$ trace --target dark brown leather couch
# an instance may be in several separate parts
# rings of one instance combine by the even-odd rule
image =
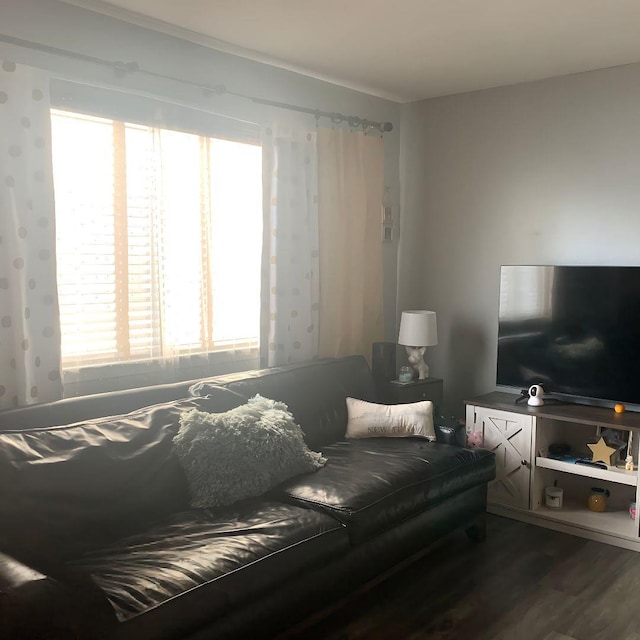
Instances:
[[[191,639],[268,636],[339,599],[459,527],[473,527],[486,510],[486,485],[495,475],[494,457],[489,451],[463,449],[464,433],[454,425],[437,424],[437,443],[415,438],[379,438],[345,441],[347,395],[375,402],[375,383],[363,357],[350,357],[221,376],[204,381],[166,385],[66,400],[0,413],[0,638],[74,639]],[[186,481],[171,446],[181,412],[194,408],[217,413],[238,406],[257,393],[286,403],[303,429],[308,446],[323,453],[329,462],[316,473],[294,477],[262,497],[215,509],[190,509]]]

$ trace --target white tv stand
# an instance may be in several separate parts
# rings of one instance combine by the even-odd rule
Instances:
[[[629,507],[631,502],[640,503],[638,470],[628,471],[613,466],[603,469],[548,458],[549,444],[562,442],[569,444],[572,449],[589,451],[585,443],[597,441],[600,429],[609,428],[632,433],[632,452],[634,463],[638,465],[638,446],[640,439],[640,413],[628,412],[617,414],[613,409],[550,401],[539,407],[528,406],[525,402],[515,404],[518,395],[501,392],[494,392],[465,401],[467,431],[483,432],[484,447],[495,452],[497,477],[488,487],[488,508],[489,512],[640,552],[639,520],[630,518]],[[586,507],[592,486],[610,490],[606,512],[593,512]],[[545,507],[544,488],[555,484],[564,490],[562,510]]]

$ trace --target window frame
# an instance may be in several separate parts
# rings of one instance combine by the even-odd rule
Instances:
[[[65,386],[65,396],[70,396],[188,379],[259,367],[259,334],[256,344],[235,340],[232,345],[210,343],[204,351],[188,349],[177,351],[173,356],[125,359],[115,359],[109,362],[100,361],[99,356],[82,358],[73,364],[71,359],[63,364],[63,379]],[[85,114],[122,122],[169,129],[186,133],[261,146],[260,127],[255,124],[160,100],[94,87],[65,80],[53,80],[51,84],[51,109]]]

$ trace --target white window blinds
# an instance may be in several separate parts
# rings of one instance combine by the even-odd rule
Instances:
[[[63,366],[173,357],[187,353],[203,353],[221,349],[257,347],[259,335],[261,224],[261,149],[257,145],[55,110],[51,111],[57,236],[57,271],[62,332]]]

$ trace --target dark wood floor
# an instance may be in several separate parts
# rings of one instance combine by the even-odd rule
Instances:
[[[488,538],[483,543],[471,544],[463,533],[452,536],[422,559],[368,591],[356,597],[314,625],[285,634],[286,640],[412,640],[417,639],[450,640],[640,640],[640,554],[495,516],[488,516]]]

